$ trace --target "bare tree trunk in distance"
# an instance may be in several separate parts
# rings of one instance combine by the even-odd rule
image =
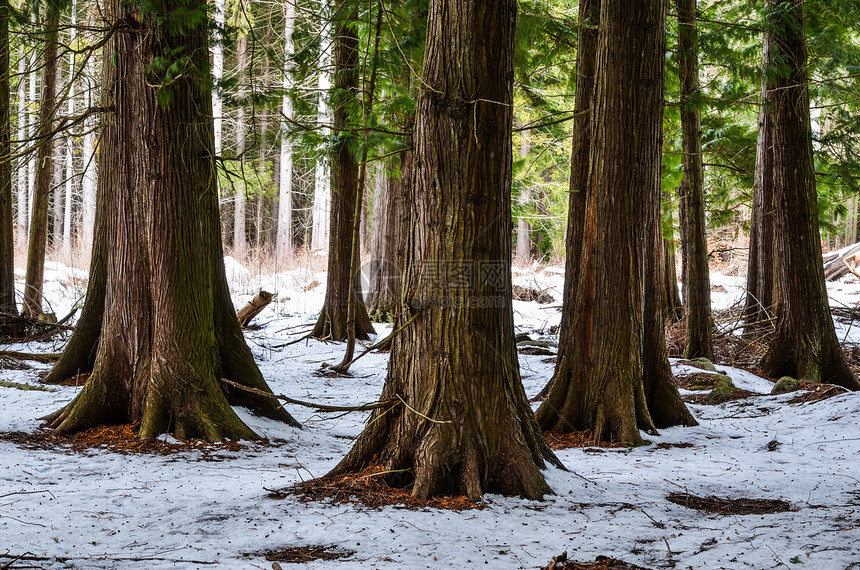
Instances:
[[[349,334],[348,318],[350,301],[350,280],[358,278],[351,270],[353,253],[352,240],[357,212],[355,200],[360,200],[358,161],[346,139],[350,136],[343,132],[347,126],[349,109],[355,105],[358,94],[358,70],[359,42],[355,28],[350,21],[357,16],[339,3],[335,11],[340,16],[334,42],[334,56],[335,68],[334,89],[337,96],[334,101],[334,131],[340,134],[334,149],[330,222],[331,231],[328,256],[327,286],[323,307],[312,334],[315,338],[327,338],[337,341],[346,340]],[[374,330],[363,300],[356,297],[354,336],[361,340],[369,339]]]
[[[714,360],[712,338],[713,320],[711,306],[704,189],[704,172],[702,154],[701,116],[696,99],[700,93],[699,81],[698,36],[696,20],[696,0],[676,0],[679,30],[678,46],[682,134],[684,176],[681,185],[681,199],[685,204],[685,215],[682,223],[686,224],[685,240],[682,244],[682,253],[685,258],[685,275],[686,339],[685,358],[701,357]]]
[[[11,103],[10,80],[9,11],[8,0],[0,0],[0,312],[17,315],[14,280],[14,237],[12,207],[11,146],[10,117]]]
[[[269,398],[221,387],[218,379],[225,378],[263,390],[268,389],[241,334],[229,294],[222,257],[214,163],[214,139],[209,81],[206,17],[188,19],[204,23],[180,29],[159,26],[166,14],[155,11],[143,17],[135,5],[113,0],[106,7],[108,21],[121,16],[128,24],[128,32],[112,36],[106,49],[104,81],[116,110],[104,127],[101,147],[104,153],[99,186],[101,224],[105,224],[110,245],[105,256],[95,255],[90,280],[105,279],[106,291],[100,302],[111,307],[104,313],[95,361],[88,383],[70,404],[45,419],[60,433],[70,433],[101,424],[132,423],[139,425],[139,438],[146,439],[168,431],[182,438],[201,438],[209,441],[257,437],[232,410],[231,404],[245,406],[258,413],[297,425],[293,419]],[[162,78],[150,73],[152,60],[181,47],[192,56],[180,78]],[[205,13],[207,4],[201,1],[181,4],[193,14]],[[172,12],[178,5],[167,4],[159,9]],[[106,257],[107,264],[95,263]]]
[[[804,29],[803,1],[778,2],[769,0],[765,4],[766,33],[771,34],[771,59],[766,62],[767,99],[770,104],[773,150],[773,169],[764,173],[765,177],[772,177],[776,207],[775,244],[781,262],[777,271],[780,287],[776,332],[761,363],[762,370],[775,377],[787,375],[800,379],[837,384],[853,390],[860,390],[860,382],[849,369],[834,329],[825,283],[819,226],[809,107],[806,39]]]
[[[17,226],[16,233],[17,247],[23,247],[27,240],[29,191],[27,161],[26,157],[18,158],[17,177]],[[18,63],[17,118],[17,133],[18,145],[16,149],[19,153],[26,147],[27,131],[27,82],[28,78],[27,69],[26,46],[22,43],[21,54]]]
[[[393,484],[413,484],[412,494],[419,498],[444,495],[467,495],[474,499],[489,491],[537,499],[552,492],[540,471],[547,461],[558,464],[534,421],[520,379],[513,330],[510,271],[513,51],[516,5],[514,1],[432,0],[429,7],[425,61],[414,136],[415,159],[413,207],[417,210],[410,229],[404,315],[418,317],[395,338],[383,398],[402,398],[407,404],[374,415],[348,455],[331,473],[356,472],[373,462],[394,473],[388,477]],[[458,271],[460,281],[452,286],[441,271]]]
[[[276,257],[279,262],[289,261],[293,258],[294,248],[292,230],[292,216],[293,156],[293,150],[292,141],[289,136],[290,125],[289,121],[294,120],[295,114],[292,97],[290,91],[293,87],[293,76],[292,72],[294,51],[293,36],[295,24],[296,10],[295,0],[287,0],[285,6],[284,35],[284,66],[282,111],[285,118],[281,120],[279,178],[278,183],[279,191],[277,230]]]
[[[246,197],[245,170],[244,172],[247,129],[245,107],[247,103],[245,99],[245,90],[243,84],[247,62],[247,33],[242,32],[237,41],[237,65],[239,72],[239,86],[237,97],[239,105],[237,113],[236,140],[236,154],[238,158],[238,166],[242,182],[238,186],[234,195],[233,252],[235,257],[244,263],[248,253],[246,230]]]
[[[637,3],[605,2],[600,7],[600,22],[596,47],[580,44],[578,62],[595,52],[596,72],[591,109],[591,135],[596,143],[591,146],[581,241],[578,257],[571,311],[564,321],[558,363],[546,399],[535,415],[542,428],[556,431],[592,430],[596,440],[641,443],[640,429],[651,431],[660,426],[696,424],[677,393],[665,351],[661,299],[662,274],[659,224],[660,152],[661,148],[666,10],[666,0],[652,0]],[[587,10],[580,19],[584,26],[594,20]],[[582,3],[579,10],[599,9],[591,3]],[[580,41],[595,41],[580,31]]]
[[[44,23],[45,45],[43,53],[42,92],[39,111],[37,163],[32,198],[32,213],[30,227],[23,307],[22,313],[31,318],[36,318],[42,314],[42,296],[45,260],[47,241],[49,202],[54,163],[54,138],[51,134],[53,129],[56,112],[56,85],[58,65],[58,31],[60,14],[58,4],[46,1]]]
[[[65,174],[65,201],[63,209],[64,214],[62,244],[64,257],[68,260],[71,253],[72,239],[71,228],[73,197],[74,165],[73,161],[74,153],[74,137],[68,132],[66,139]],[[69,53],[69,76],[68,103],[67,112],[70,117],[74,116],[75,110],[75,53]],[[70,12],[71,12],[70,43],[73,47],[76,43],[77,31],[76,27],[77,21],[77,16],[76,12],[77,6],[76,0],[72,0]]]
[[[518,219],[517,230],[516,253],[515,257],[522,263],[527,262],[531,256],[531,230],[529,222],[522,216]],[[520,156],[524,158],[527,157],[531,149],[530,135],[529,131],[522,131],[523,142],[520,148]],[[522,208],[530,203],[532,199],[529,187],[525,187],[521,189],[518,203]]]
[[[81,243],[83,250],[92,254],[96,212],[96,194],[97,172],[96,147],[96,130],[99,119],[92,115],[84,121],[84,133],[82,145],[83,157],[83,173],[81,179],[81,193],[82,197],[81,214]],[[94,72],[94,66],[95,56],[91,56],[87,63],[87,72],[84,83],[86,91],[85,99],[87,108],[92,107],[96,98],[92,95],[95,89]]]
[[[312,212],[311,250],[317,251],[327,249],[329,245],[331,197],[331,158],[324,153],[317,159],[315,167],[315,175],[314,196]],[[323,20],[323,29],[320,35],[321,48],[318,87],[319,98],[318,102],[317,123],[321,125],[331,124],[332,120],[329,102],[329,92],[331,88],[331,73],[333,42],[331,27],[330,0],[321,0],[321,16]],[[329,127],[324,127],[320,129],[321,136],[328,136],[330,132]]]

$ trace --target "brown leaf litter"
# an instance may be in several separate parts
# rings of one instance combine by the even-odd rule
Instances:
[[[541,569],[544,570],[649,570],[643,567],[605,556],[597,556],[593,562],[578,562],[570,560],[566,551],[560,555],[553,557],[549,564]]]
[[[484,508],[483,503],[475,502],[465,496],[445,497],[426,499],[413,498],[410,488],[391,486],[385,481],[385,476],[392,473],[386,471],[380,466],[371,466],[358,473],[354,473],[320,477],[280,490],[270,491],[269,498],[282,499],[292,495],[297,496],[302,502],[325,501],[336,504],[357,503],[376,509],[388,506],[395,506],[415,510],[427,508],[433,508],[458,511]]]
[[[184,452],[196,451],[203,455],[202,460],[216,461],[228,458],[218,453],[225,452],[238,452],[247,446],[236,441],[208,442],[197,439],[166,441],[160,439],[138,440],[138,426],[130,424],[109,426],[99,426],[70,435],[61,435],[52,430],[47,429],[34,432],[10,432],[0,433],[0,440],[8,441],[27,449],[49,450],[82,453],[92,450],[104,449],[121,454],[144,454],[171,455]],[[263,440],[260,444],[277,447],[287,442],[282,440]]]
[[[686,493],[671,493],[665,498],[671,502],[692,509],[701,510],[722,515],[735,515],[768,514],[795,510],[790,503],[781,500],[741,498],[736,499],[720,498],[713,496],[699,497]]]
[[[594,439],[594,433],[590,430],[576,431],[563,434],[551,431],[544,432],[544,437],[552,450],[561,450],[573,448],[600,447],[609,448],[626,448],[630,444],[619,442],[599,442]]]

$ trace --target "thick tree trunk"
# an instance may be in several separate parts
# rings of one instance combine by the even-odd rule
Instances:
[[[284,40],[284,66],[282,111],[285,118],[281,120],[279,175],[278,184],[279,192],[276,249],[276,257],[279,262],[292,260],[294,249],[292,226],[293,146],[289,135],[290,123],[295,117],[294,107],[290,91],[293,87],[292,60],[294,53],[293,36],[296,12],[296,3],[292,0],[288,0],[285,5]]]
[[[12,209],[11,144],[10,119],[10,80],[9,11],[8,0],[0,0],[0,312],[17,315],[14,280],[14,235]]]
[[[427,46],[422,82],[429,87],[419,96],[415,135],[414,216],[409,238],[405,311],[418,318],[395,339],[383,398],[402,398],[405,404],[374,416],[350,453],[331,473],[358,471],[372,462],[399,473],[389,477],[393,483],[413,483],[413,495],[420,498],[463,494],[476,499],[489,491],[537,499],[551,492],[540,471],[546,460],[558,463],[535,424],[521,384],[513,334],[510,273],[511,126],[512,110],[513,44],[516,4],[511,0],[490,3],[471,0],[432,0],[429,10]]]
[[[90,283],[105,279],[105,297],[89,296],[86,303],[110,305],[110,311],[93,311],[103,319],[95,362],[87,385],[71,403],[47,419],[58,432],[69,433],[100,424],[131,422],[139,425],[139,438],[150,438],[165,432],[213,440],[257,437],[234,413],[229,404],[247,406],[256,412],[294,424],[294,420],[271,399],[219,386],[219,378],[228,378],[247,386],[268,390],[243,338],[230,300],[222,258],[215,179],[211,96],[202,70],[208,70],[206,26],[185,26],[178,34],[174,28],[158,27],[165,15],[155,12],[141,19],[136,7],[114,0],[108,5],[108,17],[122,18],[127,24],[126,33],[113,35],[105,55],[105,83],[117,111],[103,129],[99,197],[110,248],[103,254],[94,255]],[[152,60],[181,47],[192,56],[182,77],[166,81],[150,73]],[[206,3],[196,2],[182,7],[205,13]],[[161,9],[174,11],[179,5],[167,4]]]
[[[768,374],[837,384],[853,390],[860,390],[860,383],[848,367],[836,336],[824,280],[810,122],[807,70],[807,55],[802,0],[779,3],[769,0],[765,4],[767,33],[771,34],[770,59],[766,60],[766,71],[773,157],[772,170],[764,172],[765,178],[771,177],[777,206],[774,244],[781,262],[777,271],[780,287],[776,331],[760,367]]]
[[[666,0],[653,0],[639,3],[604,2],[602,7],[587,1],[580,5],[582,25],[578,61],[588,70],[588,57],[596,58],[596,75],[593,96],[584,98],[591,101],[591,135],[593,142],[586,178],[582,178],[581,163],[573,163],[572,183],[578,183],[576,194],[586,193],[582,221],[574,220],[567,239],[572,251],[578,247],[578,253],[568,252],[568,274],[573,274],[566,296],[568,314],[563,319],[559,362],[544,402],[536,414],[542,428],[562,432],[590,429],[598,441],[641,443],[640,429],[652,431],[658,426],[695,423],[677,393],[666,356],[663,335],[659,233],[659,194]],[[600,9],[600,22],[597,41],[588,25]],[[586,91],[592,84],[581,83]]]
[[[683,221],[687,229],[683,234],[682,250],[685,260],[686,347],[685,354],[686,358],[703,357],[713,360],[713,348],[712,337],[713,321],[710,296],[710,281],[707,245],[702,148],[701,118],[698,106],[699,86],[698,38],[696,20],[696,0],[676,0],[679,28],[678,50],[679,54],[679,69],[684,177],[681,186],[681,199],[684,203],[685,215]]]
[[[348,319],[350,292],[350,280],[359,278],[351,271],[353,252],[352,242],[357,211],[355,202],[361,199],[359,188],[359,166],[348,139],[352,137],[344,131],[349,124],[349,111],[355,109],[358,92],[358,39],[353,21],[356,15],[348,15],[345,7],[339,6],[338,12],[341,16],[334,44],[334,58],[335,70],[334,129],[339,135],[334,150],[330,223],[331,234],[328,259],[327,288],[323,307],[312,334],[316,337],[342,341],[348,337]],[[369,339],[374,330],[362,298],[356,296],[355,311],[355,335],[357,339]]]
[[[31,318],[37,318],[42,312],[42,296],[45,258],[46,254],[51,183],[54,172],[54,138],[52,134],[56,112],[56,86],[58,63],[58,48],[59,8],[57,4],[48,1],[45,6],[44,28],[45,44],[43,55],[42,96],[40,100],[38,132],[39,146],[36,154],[38,165],[36,169],[32,198],[32,206],[23,307],[23,314]]]

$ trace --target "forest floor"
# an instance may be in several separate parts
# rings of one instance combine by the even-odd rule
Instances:
[[[272,492],[325,474],[349,449],[367,414],[318,414],[304,407],[287,406],[305,428],[298,430],[236,410],[267,442],[208,446],[164,437],[155,442],[130,443],[131,429],[98,430],[77,441],[60,441],[41,430],[39,418],[68,402],[80,387],[39,385],[39,377],[50,365],[29,362],[19,370],[5,360],[0,380],[39,389],[0,386],[0,568],[269,568],[303,562],[312,566],[413,568],[436,567],[542,568],[566,551],[570,560],[587,562],[604,555],[646,568],[798,568],[835,569],[860,568],[860,436],[860,393],[769,395],[773,382],[740,368],[718,363],[744,397],[717,405],[690,403],[699,427],[665,429],[640,447],[597,447],[588,443],[556,452],[571,472],[549,469],[544,473],[556,494],[540,502],[490,495],[477,507],[461,500],[432,506],[363,504],[357,501],[334,502]],[[237,307],[248,301],[261,287],[280,295],[255,321],[262,326],[246,336],[274,393],[319,403],[353,405],[377,400],[384,381],[388,354],[373,352],[353,365],[351,378],[318,376],[321,364],[340,361],[344,345],[311,341],[278,347],[307,333],[322,303],[325,275],[308,269],[257,278],[227,259]],[[563,274],[559,268],[518,269],[514,284],[548,293],[552,302],[514,301],[517,329],[552,346],[524,348],[519,358],[526,392],[533,397],[551,377]],[[46,273],[46,295],[61,317],[81,298],[87,273],[53,264]],[[714,308],[729,309],[741,295],[742,278],[714,273]],[[860,284],[840,282],[829,284],[834,307],[855,309],[860,301]],[[3,349],[45,353],[62,350],[62,338],[49,342],[11,345]],[[675,371],[693,389],[703,371],[673,358]],[[860,341],[860,329],[844,318],[837,322],[840,336],[850,343]],[[708,391],[682,390],[687,400],[701,403]]]

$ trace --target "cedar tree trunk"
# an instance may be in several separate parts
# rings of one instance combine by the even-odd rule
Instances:
[[[218,379],[227,378],[257,389],[268,390],[241,335],[229,295],[222,258],[214,162],[214,135],[209,88],[206,26],[175,26],[174,18],[207,10],[200,0],[175,0],[144,16],[129,3],[111,0],[107,16],[124,20],[124,33],[114,34],[106,48],[104,82],[115,113],[102,129],[97,236],[107,233],[93,257],[91,283],[105,282],[104,297],[90,293],[82,319],[58,368],[69,370],[72,346],[88,355],[98,346],[91,376],[83,389],[69,405],[48,417],[49,424],[63,434],[98,425],[130,422],[139,425],[139,438],[150,438],[164,432],[210,440],[257,437],[233,412],[231,405],[243,405],[258,413],[298,425],[274,400],[236,390],[224,391]],[[151,62],[166,53],[178,52],[190,54],[180,78],[159,76]],[[92,334],[97,320],[102,319],[99,337]],[[81,372],[89,371],[83,359],[77,365]]]
[[[14,275],[14,238],[12,208],[11,148],[10,131],[10,88],[9,73],[10,69],[9,28],[9,11],[8,0],[0,0],[0,312],[13,315],[18,315],[15,296]]]
[[[414,135],[414,213],[409,234],[403,316],[419,316],[395,338],[383,398],[400,398],[406,403],[374,415],[347,457],[331,473],[355,472],[370,464],[380,464],[387,470],[406,470],[392,480],[400,484],[412,481],[414,497],[464,494],[476,499],[488,491],[536,499],[551,492],[540,471],[546,460],[558,464],[535,423],[521,384],[514,340],[510,274],[513,45],[516,1],[434,0],[430,2],[425,60]]]
[[[323,307],[312,334],[315,337],[341,341],[347,338],[350,280],[359,277],[351,274],[352,244],[356,211],[355,202],[358,195],[359,169],[355,151],[349,140],[353,136],[343,132],[349,122],[349,112],[357,105],[359,43],[354,12],[347,13],[347,9],[341,0],[336,11],[340,16],[334,42],[334,130],[339,136],[334,151],[330,213],[330,233],[328,255],[327,287]],[[363,300],[359,293],[355,305],[355,338],[362,340],[369,339],[374,330]]]
[[[777,206],[774,244],[780,263],[777,270],[780,294],[777,310],[776,332],[761,363],[762,370],[775,377],[786,375],[802,379],[832,383],[854,390],[860,389],[860,383],[848,367],[835,332],[825,284],[819,227],[809,108],[807,57],[802,0],[778,3],[770,0],[766,3],[766,33],[771,34],[771,50],[765,67],[773,154],[772,170],[763,172],[765,178],[771,177]]]
[[[696,16],[696,0],[676,0],[679,28],[678,48],[679,52],[679,71],[684,175],[680,188],[685,214],[681,220],[687,230],[683,232],[682,253],[685,259],[685,271],[686,339],[685,358],[703,357],[713,360],[712,328],[713,322],[711,307],[709,270],[707,246],[701,130],[701,118],[696,99],[699,94],[699,71]]]
[[[30,318],[38,318],[42,313],[42,296],[47,238],[48,215],[54,158],[54,138],[51,134],[53,130],[56,108],[56,83],[59,58],[58,51],[59,5],[53,1],[48,1],[45,6],[44,27],[44,41],[42,83],[42,94],[39,104],[38,140],[40,141],[36,156],[36,167],[32,199],[31,219],[23,305],[23,314]]]
[[[395,176],[387,169],[379,175],[381,179],[375,198],[368,301],[369,313],[379,321],[394,320],[400,305],[400,281],[404,266],[409,227],[409,204],[406,199],[409,194],[409,187],[412,182],[412,150],[405,150],[399,154],[400,165],[399,175]]]
[[[652,0],[637,3],[605,2],[600,7],[600,26],[595,50],[593,34],[580,34],[579,58],[595,57],[596,72],[591,99],[591,147],[586,192],[579,253],[568,253],[568,274],[574,274],[568,290],[556,372],[536,417],[542,428],[562,432],[590,429],[598,441],[641,443],[640,429],[652,431],[658,426],[695,423],[677,393],[667,360],[663,335],[661,255],[659,225],[659,196],[666,6],[665,0]],[[594,18],[587,15],[579,19],[586,26]],[[578,244],[568,236],[568,244]]]

